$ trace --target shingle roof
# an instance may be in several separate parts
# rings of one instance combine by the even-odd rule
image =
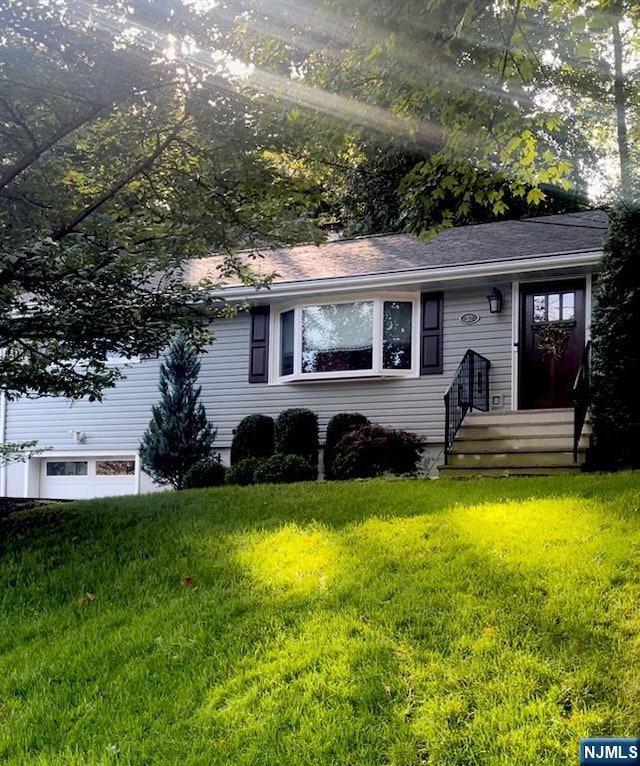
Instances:
[[[276,273],[275,283],[390,273],[442,267],[454,267],[477,263],[598,250],[602,247],[608,223],[607,213],[595,210],[583,212],[465,226],[446,230],[426,243],[408,234],[390,234],[339,240],[319,245],[307,245],[262,252],[259,258],[242,257],[260,275]],[[188,263],[185,267],[185,279],[194,282],[204,278],[217,279],[220,256],[213,256]]]

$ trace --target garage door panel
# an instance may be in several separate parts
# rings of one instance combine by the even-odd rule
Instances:
[[[102,497],[126,495],[135,493],[135,486],[132,477],[110,477],[105,480],[97,476],[93,486],[93,497]]]
[[[43,458],[40,473],[40,497],[50,499],[80,499],[135,494],[137,490],[135,470],[135,458],[129,457],[101,457],[65,458]]]
[[[85,499],[91,497],[91,486],[87,477],[50,477],[43,477],[41,485],[40,497],[48,499]]]

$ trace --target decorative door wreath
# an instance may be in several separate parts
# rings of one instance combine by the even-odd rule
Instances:
[[[546,356],[551,356],[557,360],[561,359],[566,351],[570,336],[569,331],[565,326],[549,323],[542,325],[535,326],[534,332],[537,337],[537,346]]]

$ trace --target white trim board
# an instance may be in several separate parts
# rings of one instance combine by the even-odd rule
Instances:
[[[511,379],[511,410],[518,410],[519,388],[519,347],[520,317],[520,284],[517,280],[512,283],[512,349],[511,358],[512,362]]]

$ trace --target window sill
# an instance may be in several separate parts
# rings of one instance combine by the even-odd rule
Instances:
[[[327,373],[321,374],[297,375],[282,377],[271,383],[271,385],[310,384],[354,381],[355,382],[364,380],[369,381],[377,381],[419,378],[417,371],[411,370],[406,371],[378,371],[350,373],[346,372]]]

